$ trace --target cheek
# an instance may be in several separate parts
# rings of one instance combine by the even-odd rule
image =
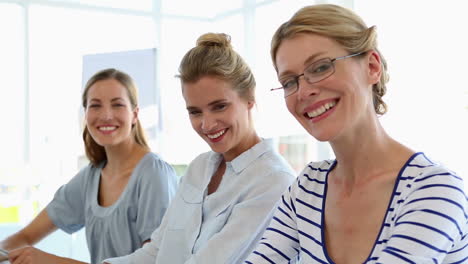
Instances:
[[[287,101],[285,102],[288,110],[291,114],[295,116],[296,114],[295,107],[296,109],[296,104],[294,99],[292,98],[296,95],[292,95],[290,96],[285,99]]]
[[[195,118],[191,117],[189,118],[190,120],[191,125],[195,132],[196,131],[198,133],[199,133],[199,129],[197,128],[201,127],[199,125],[199,120]]]
[[[85,117],[84,115],[85,121],[86,124],[90,124],[94,118],[94,115],[88,111],[86,112],[85,113]]]

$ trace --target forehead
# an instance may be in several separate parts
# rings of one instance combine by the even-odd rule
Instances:
[[[182,83],[182,92],[187,106],[200,107],[205,106],[216,100],[231,100],[239,98],[237,92],[235,91],[230,83],[219,78],[211,76],[205,76],[195,82],[186,83]]]
[[[88,100],[95,98],[113,98],[117,97],[128,98],[128,95],[127,88],[122,84],[118,81],[114,79],[109,79],[105,80],[102,80],[98,81],[91,86],[88,91],[87,96]]]
[[[329,38],[315,34],[307,33],[299,33],[290,38],[284,39],[281,43],[277,51],[275,59],[278,72],[278,75],[290,71],[294,72],[303,70],[305,64],[310,63],[310,59],[315,56],[314,60],[326,57],[332,57],[341,55],[341,54],[344,49],[337,43],[333,40]]]

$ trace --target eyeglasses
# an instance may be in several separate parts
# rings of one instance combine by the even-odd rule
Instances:
[[[366,52],[357,53],[345,56],[333,58],[325,58],[314,62],[307,67],[302,74],[290,77],[280,81],[283,87],[276,88],[272,88],[271,91],[283,89],[285,98],[293,94],[298,90],[299,86],[299,79],[302,75],[308,83],[311,84],[319,82],[327,78],[332,75],[335,71],[334,62],[340,60],[360,55]]]

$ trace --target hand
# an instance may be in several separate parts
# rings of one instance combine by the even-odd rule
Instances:
[[[9,252],[9,256],[11,264],[48,264],[57,263],[58,257],[40,250],[33,247],[28,246],[22,248],[16,249]]]

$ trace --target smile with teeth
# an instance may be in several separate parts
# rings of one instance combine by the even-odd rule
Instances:
[[[223,135],[226,131],[226,129],[223,130],[218,132],[214,134],[207,134],[207,137],[211,139],[215,139],[218,138]]]
[[[118,127],[114,126],[104,126],[97,128],[102,131],[112,131],[116,129]]]
[[[314,110],[315,111],[308,112],[307,111],[305,115],[309,118],[314,118],[319,116],[323,114],[327,111],[334,107],[337,103],[337,101],[331,101]]]

